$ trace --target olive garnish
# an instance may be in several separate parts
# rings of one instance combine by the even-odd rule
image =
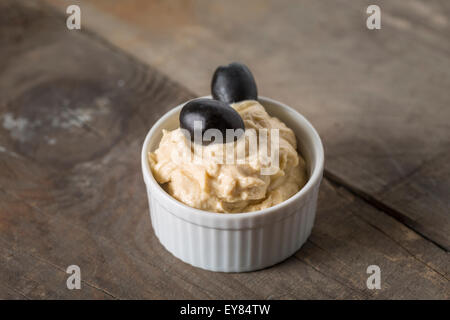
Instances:
[[[253,76],[248,67],[240,63],[235,62],[225,66],[219,66],[214,73],[211,84],[211,90],[213,98],[227,103],[233,103],[246,100],[257,100],[257,87]]]
[[[236,111],[227,104],[221,101],[203,98],[199,98],[191,101],[185,104],[181,111],[179,118],[181,128],[187,130],[190,135],[190,139],[194,142],[194,129],[201,130],[201,135],[203,136],[206,130],[211,129],[218,129],[224,138],[220,143],[226,142],[226,129],[233,129],[235,130],[240,129],[245,130],[244,122],[238,112]],[[212,141],[206,141],[202,138],[202,144],[207,145]],[[201,127],[195,128],[195,122],[199,122],[200,126]],[[238,136],[236,136],[234,140],[237,140]]]

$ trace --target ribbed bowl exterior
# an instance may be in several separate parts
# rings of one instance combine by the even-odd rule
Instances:
[[[153,196],[152,187],[147,187],[152,225],[156,235],[163,246],[176,257],[189,264],[206,270],[226,272],[241,272],[261,269],[275,264],[286,259],[296,252],[305,242],[310,235],[314,222],[319,184],[316,184],[309,195],[283,208],[285,218],[277,220],[267,219],[267,224],[263,220],[261,225],[251,228],[235,224],[234,229],[217,229],[200,225],[186,221],[175,214],[157,196]]]
[[[307,163],[308,181],[298,193],[278,205],[255,212],[232,214],[223,214],[203,211],[189,207],[176,200],[163,190],[153,177],[148,162],[148,152],[157,148],[162,136],[162,129],[173,130],[179,126],[178,116],[184,104],[179,105],[167,113],[151,128],[144,142],[141,154],[142,171],[148,196],[152,225],[156,235],[164,247],[176,257],[193,266],[213,271],[230,272],[252,271],[270,266],[282,261],[292,255],[304,244],[311,232],[314,223],[318,193],[323,171],[324,159],[323,148],[319,135],[309,122],[295,110],[277,101],[263,97],[258,98],[270,114],[284,121],[295,133],[302,155]]]

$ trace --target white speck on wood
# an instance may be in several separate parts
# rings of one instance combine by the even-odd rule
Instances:
[[[47,143],[47,144],[52,145],[56,144],[57,140],[57,139],[52,137],[46,136],[44,136],[44,138]]]
[[[58,115],[53,117],[51,121],[51,126],[66,129],[70,128],[74,126],[78,127],[82,127],[86,123],[92,120],[92,110],[86,109],[82,109],[78,109],[70,110],[68,109],[63,111]]]
[[[4,153],[14,157],[19,157],[17,153],[10,151],[4,147],[0,145],[0,153]]]
[[[10,133],[13,138],[23,142],[27,140],[27,130],[26,130],[29,123],[28,119],[19,117],[18,118],[14,118],[13,114],[9,113],[5,113],[3,116],[3,126],[6,130],[10,131]]]

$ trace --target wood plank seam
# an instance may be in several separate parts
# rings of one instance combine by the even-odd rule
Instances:
[[[388,238],[395,243],[409,255],[422,264],[428,268],[429,268],[444,278],[445,280],[450,281],[450,278],[449,278],[444,274],[437,270],[433,267],[428,264],[424,261],[418,258],[413,254],[412,255],[411,251],[406,248],[387,233],[385,232],[380,228],[371,223],[370,221],[365,219],[360,216],[356,216],[359,217],[357,218],[363,221],[373,228],[380,232]]]
[[[364,296],[365,300],[371,298],[371,296],[366,293],[351,286],[342,281],[339,280],[335,278],[330,277],[327,273],[322,271],[318,268],[306,260],[301,258],[296,255],[292,256],[299,261],[300,261],[313,269],[317,272],[324,276],[324,277],[336,282],[352,291]]]
[[[46,213],[37,206],[32,204],[16,195],[1,188],[0,189],[1,191],[8,195],[12,196],[19,201],[23,203],[33,210],[48,216]],[[28,252],[22,251],[21,252],[33,258],[52,266],[57,269],[65,273],[65,269],[51,262],[40,257],[35,256]],[[185,278],[178,276],[176,276],[180,281],[184,282],[201,290],[211,297],[216,296],[204,288],[199,286]],[[98,290],[110,296],[115,299],[121,299],[108,292],[107,290],[93,284],[82,279],[82,282],[93,288]],[[168,271],[162,269],[157,265],[144,261],[138,257],[131,253],[129,253],[133,258],[139,261],[144,264],[149,265],[160,270],[165,273]],[[100,238],[107,242],[111,242],[111,240],[107,238],[100,235],[96,236]],[[76,227],[78,226],[75,224],[71,223],[71,226]],[[114,243],[114,244],[120,247],[120,243]],[[12,245],[9,243],[5,243],[9,246]],[[55,217],[50,217],[51,219]],[[127,248],[123,248],[124,250]]]
[[[424,161],[418,166],[409,172],[405,175],[401,177],[397,180],[392,182],[390,185],[386,186],[385,190],[382,191],[382,193],[388,192],[389,190],[393,190],[406,181],[412,176],[417,173],[424,169],[427,165],[431,164],[439,158],[445,155],[448,151],[446,150],[442,152],[441,152],[434,156]]]
[[[4,287],[18,294],[23,297],[27,300],[31,300],[33,299],[29,297],[23,293],[21,291],[9,286],[5,284]]]
[[[19,252],[25,255],[41,262],[52,267],[58,271],[62,272],[62,273],[66,274],[66,269],[55,264],[54,263],[36,255],[30,253],[30,252],[23,250],[19,251]],[[81,278],[81,282],[86,285],[96,290],[98,290],[107,295],[115,299],[119,298],[110,293],[105,289],[99,287]],[[32,299],[18,291],[13,289],[13,290],[26,297],[28,299]],[[7,243],[3,240],[0,239],[0,241],[4,242],[7,246],[12,247],[11,244]],[[14,256],[14,254],[11,255]]]
[[[333,254],[330,251],[317,244],[316,242],[310,239],[308,239],[308,243],[309,243],[321,250],[325,252],[331,256]],[[338,257],[332,257],[335,259],[345,267],[349,272],[353,272],[351,267],[344,261],[342,260]],[[363,282],[367,279],[363,277],[362,277],[359,279]]]
[[[51,266],[60,271],[66,274],[66,270],[64,268],[57,265],[48,260],[38,256],[25,251],[21,252],[25,254],[46,264]],[[84,284],[94,289],[98,290],[107,295],[115,299],[119,298],[115,296],[109,292],[105,289],[99,287],[81,278],[80,281]]]
[[[442,250],[448,253],[450,249],[444,246],[430,238],[415,228],[413,226],[413,222],[405,215],[400,211],[395,209],[379,200],[375,197],[354,186],[353,186],[348,183],[343,179],[332,173],[326,169],[324,171],[324,178],[331,182],[331,183],[339,186],[343,188],[359,199],[382,212],[387,215],[393,218],[428,241],[432,243],[437,247]]]

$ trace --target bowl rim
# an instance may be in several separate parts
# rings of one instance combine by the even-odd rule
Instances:
[[[308,135],[312,138],[313,144],[313,152],[316,157],[316,162],[314,167],[307,182],[299,191],[289,198],[282,202],[271,207],[255,211],[235,213],[220,213],[198,209],[189,206],[176,199],[166,192],[154,178],[150,168],[147,156],[149,142],[152,136],[158,133],[156,129],[175,113],[177,113],[187,102],[200,98],[211,98],[211,95],[191,99],[178,105],[167,112],[157,121],[153,125],[147,134],[142,147],[141,154],[141,163],[144,180],[143,182],[152,184],[155,188],[165,199],[181,209],[176,215],[181,215],[186,221],[191,221],[190,216],[196,220],[203,218],[216,220],[218,222],[224,222],[234,220],[248,219],[254,217],[262,217],[267,216],[279,211],[294,202],[307,196],[321,180],[324,166],[324,151],[322,142],[318,133],[311,123],[299,112],[283,103],[273,99],[262,96],[257,97],[262,104],[265,102],[280,106],[292,114],[295,121],[300,123],[300,125],[307,129]]]

